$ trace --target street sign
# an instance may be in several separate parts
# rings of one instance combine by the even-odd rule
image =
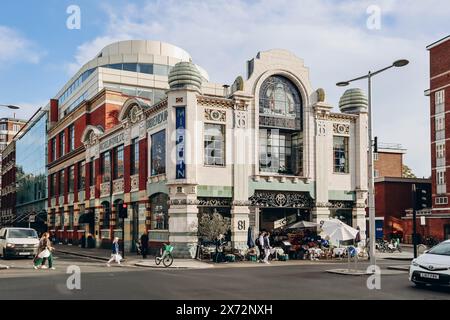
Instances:
[[[421,216],[420,219],[420,223],[422,226],[426,225],[426,220],[425,216]]]

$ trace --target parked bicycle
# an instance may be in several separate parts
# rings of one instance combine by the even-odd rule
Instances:
[[[155,261],[156,265],[158,265],[162,262],[165,267],[169,267],[172,265],[174,258],[173,260],[172,252],[174,248],[174,247],[169,244],[164,243],[164,250],[161,248],[158,255],[155,257]]]

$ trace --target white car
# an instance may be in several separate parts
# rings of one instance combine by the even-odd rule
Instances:
[[[34,256],[37,252],[39,244],[39,239],[36,230],[28,228],[18,228],[8,227],[0,230],[0,255],[2,255],[3,259],[7,259],[13,256],[22,256],[26,257],[30,256]]]
[[[450,286],[450,240],[447,240],[426,251],[416,259],[412,260],[409,275],[409,280],[416,284],[416,286],[425,286],[426,284]]]

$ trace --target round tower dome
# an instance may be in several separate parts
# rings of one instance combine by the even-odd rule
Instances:
[[[168,76],[168,80],[170,88],[190,88],[200,90],[202,82],[202,78],[201,74],[197,68],[193,63],[189,62],[179,62],[173,67]]]
[[[345,92],[340,99],[339,103],[339,107],[342,113],[358,113],[362,112],[367,111],[368,105],[368,100],[365,94],[362,89],[357,88],[353,88],[345,91]]]

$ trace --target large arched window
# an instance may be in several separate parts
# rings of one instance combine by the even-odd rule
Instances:
[[[302,108],[302,103],[300,93],[294,84],[286,78],[282,76],[275,75],[268,78],[264,81],[261,87],[259,97],[259,109],[260,115],[265,116],[278,118],[279,120],[272,119],[272,125],[271,124],[269,119],[265,119],[264,124],[269,126],[278,126],[292,129],[301,130]]]
[[[302,122],[302,102],[300,93],[296,86],[289,80],[283,76],[275,75],[269,77],[262,83],[259,94],[259,142],[260,164],[260,171],[281,174],[296,175],[300,176],[303,175],[303,145]]]

